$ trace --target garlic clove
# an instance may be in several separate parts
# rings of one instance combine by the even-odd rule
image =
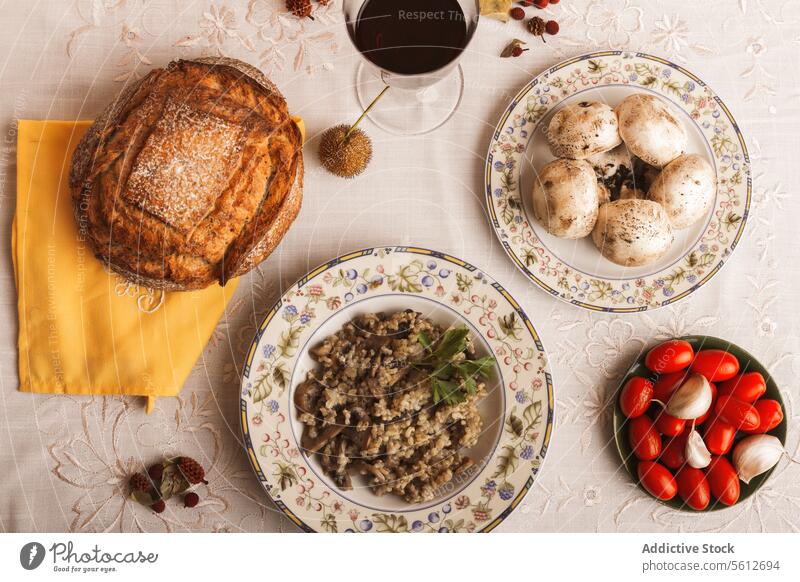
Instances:
[[[705,414],[709,409],[712,403],[713,395],[709,382],[705,377],[699,374],[692,374],[672,395],[666,405],[665,410],[668,414],[677,418],[689,420],[698,418]]]
[[[711,461],[711,455],[702,437],[697,430],[692,429],[687,438],[685,449],[685,456],[687,464],[692,467],[698,469],[702,469],[708,466]]]
[[[785,453],[785,449],[779,439],[773,435],[760,434],[747,437],[738,442],[734,448],[732,460],[740,479],[747,484],[755,477],[773,468]]]

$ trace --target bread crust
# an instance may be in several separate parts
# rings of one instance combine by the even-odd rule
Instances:
[[[303,169],[301,133],[289,115],[287,104],[277,88],[254,67],[233,59],[215,58],[190,61],[182,60],[153,71],[122,93],[87,130],[72,159],[70,185],[78,227],[98,257],[113,271],[138,284],[171,291],[199,289],[246,273],[272,252],[298,214],[302,201]]]

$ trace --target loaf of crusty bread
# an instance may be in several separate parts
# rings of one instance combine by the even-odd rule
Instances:
[[[149,287],[171,290],[201,289],[215,282],[223,283],[248,271],[271,254],[297,215],[302,201],[303,162],[301,133],[289,114],[286,102],[275,86],[257,69],[234,59],[216,58],[171,62],[166,68],[153,70],[106,109],[82,138],[72,160],[70,183],[78,226],[100,260],[117,273],[134,282]]]

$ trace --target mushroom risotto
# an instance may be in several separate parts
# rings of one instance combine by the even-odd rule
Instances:
[[[378,495],[395,494],[411,503],[432,500],[438,488],[475,463],[461,451],[476,444],[483,424],[476,404],[486,395],[484,382],[494,365],[494,358],[477,358],[466,326],[445,329],[412,309],[388,315],[381,313],[360,315],[309,351],[319,365],[296,390],[293,398],[304,429],[301,445],[308,455],[317,455],[325,472],[342,490],[352,489],[351,476],[356,473],[365,476],[372,491]]]

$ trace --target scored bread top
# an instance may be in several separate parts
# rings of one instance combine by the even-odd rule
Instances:
[[[179,61],[151,72],[110,106],[84,136],[74,156],[70,180],[78,223],[100,259],[112,269],[135,282],[152,287],[178,290],[203,288],[216,281],[223,283],[255,266],[274,249],[298,213],[302,197],[302,139],[282,96],[256,69],[232,59],[207,59],[199,61]]]

